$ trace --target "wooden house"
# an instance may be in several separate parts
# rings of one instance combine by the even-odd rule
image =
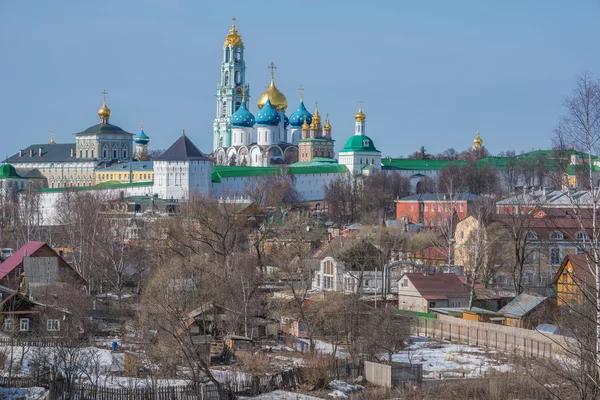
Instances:
[[[595,265],[586,254],[570,254],[565,257],[561,265],[554,278],[553,283],[556,289],[557,305],[560,307],[576,305],[586,298],[591,299],[595,299],[596,284],[594,276],[595,270]]]
[[[469,291],[463,284],[457,275],[450,273],[429,274],[417,273],[407,273],[402,276],[398,282],[398,306],[400,310],[420,312],[429,312],[431,308],[450,307],[463,307],[468,305],[469,297]]]

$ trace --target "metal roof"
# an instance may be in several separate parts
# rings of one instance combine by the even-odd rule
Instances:
[[[534,296],[526,294],[521,294],[516,297],[509,303],[498,311],[498,314],[507,316],[512,317],[521,318],[523,317],[532,311],[547,299],[547,297],[542,297]]]

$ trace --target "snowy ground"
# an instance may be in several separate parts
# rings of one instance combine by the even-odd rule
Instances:
[[[332,355],[334,346],[330,343],[325,341],[314,339],[315,346],[316,352],[322,355]],[[344,352],[342,348],[339,345],[336,350],[336,358],[347,358],[349,357],[348,353]],[[307,339],[298,339],[298,343],[299,342],[305,343],[308,347],[310,345],[310,341]]]
[[[0,399],[7,400],[39,400],[46,399],[48,393],[46,389],[39,387],[32,387],[30,388],[0,388]]]
[[[413,337],[412,342],[405,351],[393,355],[392,360],[396,362],[423,363],[424,378],[439,378],[441,373],[441,378],[460,377],[464,376],[472,378],[481,376],[492,371],[504,372],[513,370],[513,366],[507,363],[507,357],[501,353],[472,346],[435,342],[428,338]]]

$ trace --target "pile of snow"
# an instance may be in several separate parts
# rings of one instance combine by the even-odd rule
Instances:
[[[334,391],[327,395],[334,398],[348,399],[347,393],[363,390],[365,386],[349,384],[345,382],[337,380],[333,380],[328,384],[328,388]]]
[[[319,340],[314,339],[313,342],[315,346],[315,349],[318,354],[325,355],[332,355],[334,347],[331,343],[325,341]],[[336,355],[335,353],[336,358],[344,359],[349,357],[349,354],[341,350],[339,345],[336,350]],[[306,345],[310,346],[310,340],[306,339],[298,339],[298,342],[303,343]],[[301,351],[301,347],[297,346],[297,350]]]
[[[502,353],[473,346],[434,342],[430,338],[413,337],[412,342],[404,351],[392,355],[392,362],[415,363],[422,363],[424,378],[438,378],[441,373],[442,377],[466,377],[474,378],[482,376],[488,372],[508,372],[514,369],[512,365],[506,364],[505,360],[501,360]],[[382,359],[387,359],[386,355],[381,355]]]
[[[48,391],[46,389],[39,387],[32,387],[28,388],[0,388],[0,399],[11,400],[39,400],[46,399],[48,395]]]

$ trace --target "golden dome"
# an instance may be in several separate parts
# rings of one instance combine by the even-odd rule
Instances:
[[[106,106],[106,101],[104,101],[103,105],[98,111],[98,116],[102,119],[107,119],[109,118],[111,114],[111,110]]]
[[[234,21],[224,43],[224,46],[243,46],[243,43],[235,25],[235,18]]]
[[[326,123],[325,121],[324,129],[329,131],[331,130],[331,126],[328,118],[328,114],[326,114]]]
[[[315,130],[316,128],[315,120],[313,117],[312,123],[311,121],[310,128],[311,130]]]
[[[318,102],[316,105],[315,111],[313,114],[313,122],[318,125],[321,121],[321,118],[318,109]]]
[[[287,108],[288,105],[287,100],[283,93],[279,91],[276,87],[274,83],[274,78],[272,75],[270,85],[267,89],[259,98],[257,105],[259,109],[262,109],[268,99],[276,110],[284,112]]]
[[[483,141],[480,135],[480,133],[481,132],[477,131],[477,135],[476,137],[473,141],[473,148],[481,148],[483,145]]]
[[[358,123],[358,121],[362,122],[366,120],[366,116],[363,112],[362,109],[359,109],[357,113],[355,115],[355,119]]]
[[[309,128],[309,126],[307,122],[307,119],[305,117],[303,124],[302,123],[302,128],[303,132],[304,130],[308,130]]]

